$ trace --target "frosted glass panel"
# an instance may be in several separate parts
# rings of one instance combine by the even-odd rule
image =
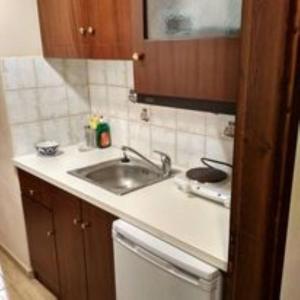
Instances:
[[[147,38],[159,40],[168,39],[193,38],[208,36],[234,36],[239,34],[241,23],[241,14],[242,0],[147,0],[146,10],[147,22]]]

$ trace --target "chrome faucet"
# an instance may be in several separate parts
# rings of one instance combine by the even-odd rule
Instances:
[[[159,154],[161,158],[162,166],[160,167],[147,158],[143,155],[134,149],[128,146],[122,146],[123,156],[123,157],[122,161],[127,162],[131,161],[130,160],[127,155],[127,151],[134,153],[135,155],[139,157],[150,165],[161,173],[162,173],[164,177],[170,176],[172,167],[172,161],[169,155],[163,152],[159,151],[154,151],[154,153]]]

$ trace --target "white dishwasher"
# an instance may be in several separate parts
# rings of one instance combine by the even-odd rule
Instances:
[[[118,219],[113,225],[114,252],[117,300],[221,300],[222,280],[221,274],[217,269],[174,247],[131,225]]]

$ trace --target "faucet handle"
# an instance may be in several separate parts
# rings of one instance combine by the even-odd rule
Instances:
[[[164,174],[169,175],[170,175],[172,166],[172,161],[171,157],[167,154],[161,151],[159,151],[155,150],[154,153],[159,154],[161,158],[162,166]]]
[[[123,153],[123,156],[121,160],[122,163],[129,163],[130,161],[130,160],[127,154],[127,150],[126,146],[122,146],[121,149]]]

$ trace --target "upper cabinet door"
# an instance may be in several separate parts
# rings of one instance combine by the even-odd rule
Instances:
[[[229,102],[234,102],[237,95],[239,60],[239,38],[241,19],[241,0],[218,0],[214,1],[200,0],[132,0],[133,14],[134,41],[135,81],[136,91],[140,94],[167,96],[181,98],[188,98]]]
[[[91,44],[91,58],[124,59],[131,58],[132,52],[132,34],[131,11],[131,0],[88,0],[89,21],[88,32],[91,38],[90,40]]]
[[[89,54],[89,41],[87,31],[88,15],[85,0],[38,0],[38,6],[44,55],[47,57],[55,57],[76,58],[87,57]]]

